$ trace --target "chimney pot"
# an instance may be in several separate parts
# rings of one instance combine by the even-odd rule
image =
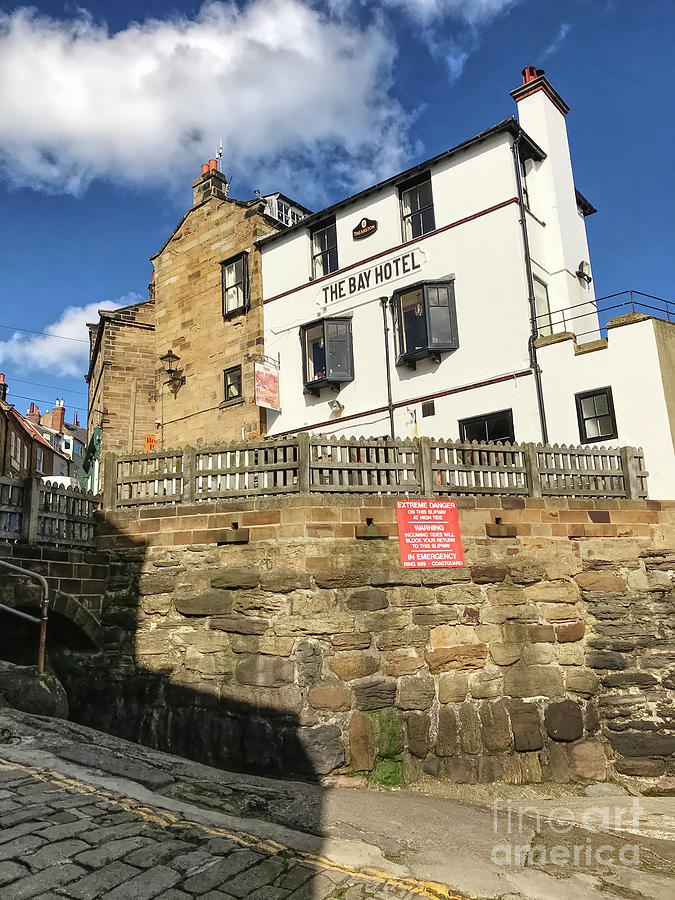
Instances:
[[[213,170],[217,170],[218,166],[218,163],[216,159],[210,159],[208,163],[208,170],[213,171]]]
[[[201,173],[202,175],[206,174],[209,170],[209,165],[207,164],[202,164],[201,169]]]
[[[523,84],[526,84],[533,80],[535,80],[539,74],[543,74],[543,70],[538,70],[533,66],[527,66],[522,70],[522,74]]]

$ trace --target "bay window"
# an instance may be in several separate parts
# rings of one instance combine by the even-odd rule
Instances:
[[[322,387],[329,386],[336,388],[341,384],[353,380],[354,376],[351,324],[351,318],[328,318],[304,325],[301,329],[301,336],[303,359],[303,374],[306,391],[318,395]]]
[[[415,285],[395,291],[392,299],[398,356],[397,365],[405,364],[414,369],[417,360],[428,356],[440,362],[441,352],[448,352],[457,349],[459,345],[453,282],[422,282]]]

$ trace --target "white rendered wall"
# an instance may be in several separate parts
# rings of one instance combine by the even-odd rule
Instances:
[[[658,353],[652,319],[609,329],[607,348],[575,356],[573,340],[569,340],[547,346],[538,351],[541,366],[550,440],[555,443],[579,444],[579,431],[574,394],[611,385],[617,425],[618,439],[601,443],[609,446],[627,446],[643,447],[645,454],[645,464],[649,473],[648,488],[650,498],[663,500],[675,498],[675,452],[670,430]]]

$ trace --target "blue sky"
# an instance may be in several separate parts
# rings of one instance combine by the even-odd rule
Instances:
[[[33,399],[44,409],[62,395],[69,410],[86,411],[84,322],[102,305],[120,305],[145,297],[152,269],[147,258],[159,247],[191,202],[191,182],[222,136],[233,196],[249,199],[254,189],[283,191],[315,209],[454,145],[516,111],[508,91],[520,83],[520,70],[528,63],[542,68],[572,108],[567,120],[577,186],[600,211],[587,220],[597,296],[631,288],[673,299],[675,174],[672,159],[675,131],[672,109],[674,10],[671,0],[376,0],[273,0],[202,4],[145,2],[140,20],[137,5],[122,1],[77,4],[35,3],[31,14],[19,4],[0,3],[0,366],[10,384],[10,397],[22,412]],[[77,340],[31,335],[30,331],[64,335]]]

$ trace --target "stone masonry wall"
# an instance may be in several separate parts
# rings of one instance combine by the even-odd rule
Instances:
[[[400,565],[393,498],[297,496],[272,500],[236,501],[108,513],[100,526],[100,544],[111,552],[111,572],[104,610],[107,650],[65,672],[73,716],[96,726],[216,764],[263,770],[298,771],[291,745],[301,746],[314,774],[361,773],[383,784],[397,784],[432,775],[460,782],[493,781],[519,782],[601,780],[615,773],[656,777],[675,769],[675,650],[673,643],[675,544],[675,505],[648,501],[596,501],[465,498],[460,513],[466,568],[404,571]],[[485,528],[497,518],[514,523],[519,534],[506,538],[487,537]]]

